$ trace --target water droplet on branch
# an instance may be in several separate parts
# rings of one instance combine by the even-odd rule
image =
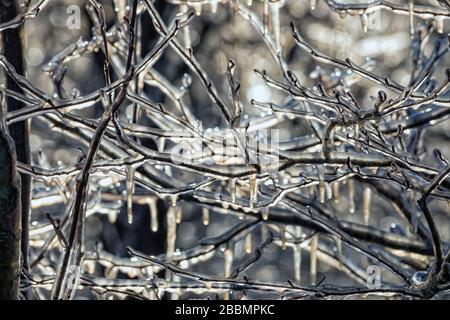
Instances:
[[[417,286],[423,285],[427,280],[428,276],[428,272],[424,271],[419,271],[415,273],[414,273],[412,277],[412,283]]]

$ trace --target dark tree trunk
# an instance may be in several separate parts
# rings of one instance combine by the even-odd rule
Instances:
[[[2,53],[13,66],[18,74],[25,75],[25,68],[23,56],[23,28],[20,27],[12,29],[7,29],[1,33],[2,43],[1,49]],[[29,220],[31,197],[31,181],[30,176],[21,174],[21,197],[22,219],[22,241],[21,248],[23,259],[23,266],[28,269],[28,242]],[[29,138],[30,125],[28,121],[24,121],[13,124],[9,128],[9,133],[15,144],[16,156],[16,160],[30,165]],[[12,0],[2,0],[0,3],[0,23],[8,21],[12,19],[17,15],[18,1]],[[23,108],[23,104],[16,100],[12,99],[7,99],[7,111],[14,111]],[[8,75],[5,80],[7,87],[13,91],[21,93],[21,89]]]
[[[7,300],[18,299],[18,295],[21,269],[20,257],[21,220],[20,181],[20,177],[17,172],[16,165],[16,158],[15,154],[14,143],[9,135],[5,123],[0,124],[0,161],[2,165],[0,167],[0,300]],[[0,111],[3,123],[5,113]]]

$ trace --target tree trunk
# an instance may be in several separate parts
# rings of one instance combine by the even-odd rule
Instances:
[[[25,75],[25,68],[23,56],[23,27],[4,30],[1,34],[2,43],[1,48],[2,53],[13,66],[18,74]],[[31,197],[31,180],[30,176],[22,174],[21,179],[22,237],[21,248],[23,259],[23,266],[28,269],[28,242],[29,220]],[[9,126],[9,133],[15,144],[16,156],[16,160],[26,164],[30,164],[30,155],[29,136],[30,126],[29,121],[22,121]],[[17,15],[18,1],[12,0],[2,0],[0,3],[0,23],[8,21],[12,19]],[[6,102],[8,111],[14,111],[24,107],[20,101],[8,98]],[[23,92],[21,88],[7,75],[5,80],[7,88],[19,93]]]
[[[21,249],[20,245],[21,241],[21,212],[20,189],[20,177],[18,174],[16,166],[16,159],[14,143],[8,132],[5,122],[4,104],[1,100],[0,123],[0,226],[0,300],[7,300],[18,299],[21,268],[20,257]]]

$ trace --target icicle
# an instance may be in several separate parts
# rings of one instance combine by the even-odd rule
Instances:
[[[231,197],[231,202],[234,203],[236,202],[236,180],[237,179],[233,178],[229,180],[229,190]]]
[[[364,223],[365,225],[369,225],[370,215],[371,195],[371,190],[369,187],[365,187],[363,194],[363,217]]]
[[[162,137],[158,139],[158,143],[157,146],[158,152],[164,152],[164,148],[166,139],[163,137]]]
[[[116,222],[117,218],[117,214],[114,210],[110,210],[108,213],[107,218],[108,216],[108,220],[110,224],[114,224]]]
[[[174,253],[175,252],[176,234],[176,230],[177,226],[176,221],[176,211],[174,207],[170,207],[167,212],[167,243],[166,256],[166,260],[171,261]]]
[[[178,195],[176,194],[169,194],[168,197],[170,201],[171,206],[174,207],[177,205],[177,201]]]
[[[213,14],[217,13],[218,7],[218,0],[214,0],[210,2],[211,10],[211,11]]]
[[[252,252],[252,236],[250,232],[246,237],[245,240],[245,250],[247,254],[251,254]]]
[[[280,225],[279,227],[280,229],[281,245],[282,250],[285,250],[286,248],[286,232],[285,227],[284,225]]]
[[[310,247],[310,281],[311,285],[315,285],[316,284],[317,276],[317,257],[318,239],[318,235],[314,235],[311,240]]]
[[[338,259],[339,261],[339,269],[342,270],[343,266],[343,248],[342,239],[338,236],[336,236],[335,239],[336,246]]]
[[[321,203],[323,203],[325,202],[326,190],[324,178],[324,171],[322,167],[320,167],[319,170],[319,177],[318,175],[319,182],[318,186],[319,192],[319,199]]]
[[[349,179],[347,183],[348,189],[348,195],[349,207],[349,211],[350,213],[354,213],[355,211],[354,192],[354,181],[350,179]]]
[[[150,227],[153,232],[157,232],[159,228],[158,217],[157,202],[157,198],[155,197],[151,197],[148,202],[150,214],[150,223],[151,221]]]
[[[132,198],[134,190],[134,178],[135,168],[131,166],[128,166],[126,170],[126,178],[127,198],[127,211],[128,223],[132,225],[133,219],[133,207],[132,209],[133,204],[133,200]]]
[[[315,10],[316,6],[316,0],[310,0],[310,10]]]
[[[333,190],[328,182],[325,182],[325,186],[326,200],[331,200],[333,197]]]
[[[367,33],[368,31],[368,17],[367,13],[362,13],[360,16],[361,22],[363,33]]]
[[[360,128],[358,124],[357,124],[353,126],[353,136],[356,140],[357,139],[359,138]]]
[[[436,31],[440,34],[442,34],[444,31],[444,19],[441,17],[436,17],[435,19],[436,27]]]
[[[229,248],[224,253],[224,276],[225,278],[229,278],[230,277],[233,263],[233,250]],[[230,298],[230,296],[228,290],[224,295],[224,300],[229,300]]]
[[[265,207],[261,209],[261,214],[262,218],[264,221],[268,220],[269,216],[269,207]]]
[[[198,16],[200,16],[202,12],[202,5],[199,3],[194,3],[193,6],[195,13]]]
[[[414,233],[416,233],[418,232],[418,228],[421,215],[420,211],[417,211],[412,217],[412,226]]]
[[[272,16],[272,21],[274,34],[276,49],[277,53],[281,53],[281,36],[280,15],[280,5],[279,1],[275,2],[271,2],[270,4]]]
[[[176,223],[179,224],[182,222],[182,208],[179,206],[177,206],[176,209]]]
[[[203,207],[202,210],[202,219],[203,225],[207,226],[209,223],[209,219],[210,219],[209,215],[209,211],[208,208]]]
[[[408,0],[409,2],[409,18],[410,32],[411,36],[414,36],[415,31],[414,28],[414,0]]]
[[[258,182],[257,179],[256,175],[251,175],[249,178],[250,197],[250,208],[253,208],[253,206],[257,201]]]
[[[190,29],[189,24],[186,24],[183,29],[183,33],[184,43],[186,48],[192,48],[191,33]]]
[[[264,0],[263,17],[263,21],[264,35],[267,35],[269,26],[269,0]]]
[[[224,255],[224,277],[227,278],[231,275],[231,271],[233,262],[233,249],[229,248],[225,250]]]
[[[263,224],[260,229],[260,238],[263,239],[267,239],[268,235],[268,228],[266,224]]]
[[[231,5],[233,13],[234,14],[238,14],[239,12],[239,0],[231,0]]]
[[[332,184],[334,200],[335,204],[338,204],[340,201],[340,183],[337,181]]]
[[[294,247],[293,250],[294,268],[295,278],[295,282],[299,284],[300,284],[301,278],[301,243],[297,243]],[[301,239],[302,235],[302,229],[299,225],[294,227],[295,237],[298,242]]]

